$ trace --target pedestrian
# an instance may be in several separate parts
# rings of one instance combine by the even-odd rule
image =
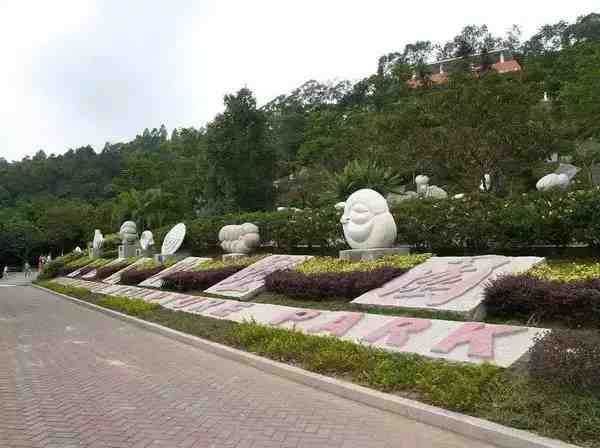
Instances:
[[[3,276],[6,280],[8,277],[8,267],[9,266],[5,265],[3,271]]]
[[[31,268],[30,264],[26,261],[24,265],[24,269],[25,277],[28,278],[30,277],[31,273]]]

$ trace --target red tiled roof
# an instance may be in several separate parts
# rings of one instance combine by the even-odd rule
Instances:
[[[520,71],[521,67],[519,63],[515,60],[507,60],[509,61],[500,62],[493,64],[492,67],[494,69],[499,73],[502,74],[504,73]]]

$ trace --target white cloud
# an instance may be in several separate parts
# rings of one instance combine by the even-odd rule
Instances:
[[[102,0],[0,1],[0,50],[5,62],[0,73],[0,157],[16,159],[42,148],[52,153],[91,143],[99,150],[104,142],[129,139],[146,127],[203,125],[222,109],[222,96],[245,85],[252,89],[261,104],[309,79],[358,79],[373,72],[379,55],[402,48],[406,43],[424,39],[442,41],[452,38],[466,23],[486,24],[498,35],[515,23],[521,25],[526,35],[533,33],[540,25],[564,19],[571,20],[594,9],[595,2],[584,0],[554,5],[508,0],[500,7],[482,7],[482,2],[462,1],[451,3],[428,4],[387,1],[317,0],[292,1],[256,0],[251,2],[239,0],[176,0],[161,2]]]

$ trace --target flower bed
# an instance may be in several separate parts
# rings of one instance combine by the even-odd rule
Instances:
[[[132,263],[128,261],[124,261],[122,262],[113,264],[101,267],[97,269],[96,274],[94,278],[96,280],[102,280],[109,277],[115,273],[123,269]]]
[[[431,254],[418,254],[414,255],[388,256],[375,261],[359,262],[352,262],[330,257],[315,257],[310,259],[291,270],[277,271],[268,276],[265,281],[266,290],[272,293],[281,294],[293,298],[309,300],[319,300],[335,298],[353,299],[368,291],[379,287],[429,258]]]
[[[162,265],[152,267],[146,269],[143,265],[140,270],[140,268],[133,268],[126,271],[122,273],[119,283],[127,285],[137,285],[143,281],[155,275],[166,268]]]
[[[519,316],[529,318],[533,315],[536,319],[551,320],[561,322],[571,327],[600,323],[600,278],[567,282],[536,278],[529,275],[501,276],[486,287],[484,294],[484,303],[489,317],[509,318]]]
[[[379,287],[396,277],[405,273],[407,269],[385,266],[368,271],[330,272],[311,274],[307,274],[293,270],[276,271],[265,278],[265,286],[267,291],[296,298],[318,300],[329,298],[336,298],[353,299],[368,291]]]
[[[246,267],[245,265],[233,265],[219,268],[195,271],[190,271],[176,272],[168,275],[163,278],[162,288],[181,292],[192,291],[202,291],[216,284]]]

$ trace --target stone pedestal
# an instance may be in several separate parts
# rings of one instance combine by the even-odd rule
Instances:
[[[410,252],[410,246],[406,245],[407,246],[399,246],[391,248],[358,249],[343,250],[339,252],[339,257],[341,260],[352,261],[372,261],[384,257],[394,255],[408,255]]]
[[[231,261],[248,257],[248,255],[244,253],[226,253],[228,254],[223,254],[222,259],[224,261]]]
[[[125,245],[119,245],[118,248],[118,257],[121,258],[126,258],[135,257],[136,255],[137,246],[133,244],[129,244]]]
[[[91,248],[91,257],[94,258],[101,258],[102,254],[102,250],[101,249]]]

